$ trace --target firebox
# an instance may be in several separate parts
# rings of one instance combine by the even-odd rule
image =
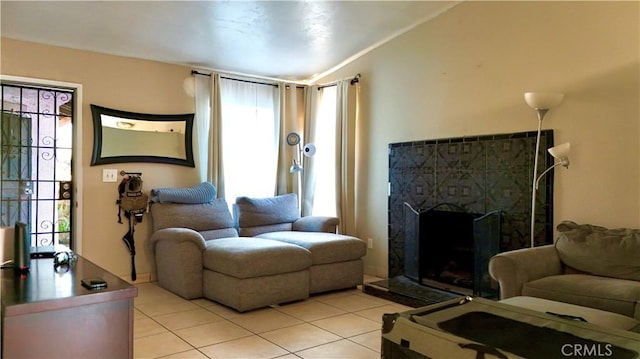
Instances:
[[[476,213],[470,213],[455,204],[443,203],[424,210],[415,210],[410,204],[404,202],[404,258],[405,276],[421,284],[426,280],[473,290],[474,295],[483,295],[492,291],[487,271],[489,258],[499,251],[500,233],[500,212],[496,211],[485,215]]]

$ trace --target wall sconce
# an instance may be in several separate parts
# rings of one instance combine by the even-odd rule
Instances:
[[[526,103],[537,112],[538,118],[538,125],[535,151],[534,156],[534,164],[532,182],[531,228],[530,233],[531,248],[535,247],[535,204],[536,198],[538,177],[537,173],[538,161],[538,156],[540,144],[541,127],[542,121],[548,111],[552,108],[560,104],[564,98],[564,93],[544,92],[526,92],[524,96]],[[549,169],[544,172],[548,172]]]
[[[307,157],[312,157],[316,152],[316,148],[314,144],[310,143],[302,146],[300,142],[300,137],[296,132],[292,132],[287,135],[286,139],[288,145],[293,146],[297,146],[297,151],[295,152],[295,156],[292,162],[290,169],[290,173],[297,173],[303,170],[302,162],[302,158],[301,154]]]

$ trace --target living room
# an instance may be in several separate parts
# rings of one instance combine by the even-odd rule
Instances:
[[[492,2],[471,1],[460,4],[363,55],[317,81],[325,83],[360,73],[361,122],[358,134],[356,191],[352,205],[357,212],[355,236],[373,241],[365,258],[365,274],[383,278],[388,275],[388,147],[390,143],[530,131],[536,128],[535,112],[524,103],[523,93],[529,91],[554,91],[566,94],[562,104],[550,111],[543,123],[543,129],[554,129],[555,143],[572,142],[571,167],[555,174],[554,224],[567,220],[610,227],[640,228],[640,24],[638,2]],[[42,79],[82,84],[82,110],[78,125],[81,135],[82,224],[81,254],[118,276],[127,277],[130,271],[130,259],[122,244],[123,226],[116,223],[116,185],[101,182],[103,166],[90,166],[93,137],[89,104],[96,103],[148,113],[185,113],[194,111],[193,99],[184,93],[182,84],[191,67],[71,49],[4,38],[1,43],[2,75]],[[118,169],[144,173],[145,188],[193,186],[197,181],[197,170],[175,166],[138,163],[118,165]],[[151,226],[148,220],[136,227],[137,265],[140,280],[153,280],[154,263],[149,241]]]

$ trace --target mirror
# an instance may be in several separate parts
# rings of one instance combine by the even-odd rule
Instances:
[[[192,134],[194,114],[163,115],[135,113],[111,109],[91,104],[91,108],[94,127],[94,144],[91,165],[132,162],[142,162],[163,163],[195,167],[193,156],[192,141]]]

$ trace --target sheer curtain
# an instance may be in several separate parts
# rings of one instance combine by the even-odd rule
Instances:
[[[304,136],[305,143],[315,143],[317,148],[322,145],[316,142],[316,135],[317,111],[322,95],[318,86],[311,86],[306,89],[305,95]],[[313,213],[316,177],[316,171],[314,157],[304,159],[304,168],[301,175],[302,179],[301,187],[301,212],[302,216],[307,216]],[[318,148],[320,152],[323,148]]]
[[[337,135],[336,96],[337,95],[336,86],[322,87],[318,91],[315,115],[314,134],[314,142],[316,147],[320,149],[313,158],[314,166],[314,172],[316,179],[312,188],[314,195],[313,204],[311,215],[322,216],[337,216],[336,204],[337,162],[337,156],[339,149],[336,145],[338,141]]]
[[[356,202],[355,183],[356,165],[355,161],[357,120],[358,116],[358,84],[351,84],[351,80],[344,80],[330,86],[318,87],[311,87],[306,100],[308,109],[306,116],[305,128],[308,142],[314,142],[318,150],[315,156],[309,161],[305,162],[303,181],[303,215],[316,215],[335,216],[339,218],[340,222],[338,229],[339,233],[355,233],[355,206]]]
[[[229,204],[234,203],[237,196],[267,197],[273,195],[276,189],[277,165],[278,161],[279,125],[278,113],[279,99],[277,88],[274,86],[221,78],[220,82],[221,136],[222,153],[221,157],[224,164],[224,172],[222,178],[224,185],[224,196]]]

